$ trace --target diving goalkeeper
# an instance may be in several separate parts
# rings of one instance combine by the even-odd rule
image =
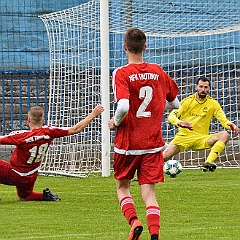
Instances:
[[[169,114],[168,120],[174,125],[180,127],[178,132],[168,146],[163,152],[163,156],[165,161],[178,153],[187,149],[200,150],[211,148],[211,150],[205,162],[201,167],[202,171],[213,171],[217,168],[214,162],[218,156],[224,149],[230,138],[228,131],[222,131],[213,134],[209,134],[209,129],[212,118],[215,117],[225,129],[234,131],[234,136],[238,136],[238,127],[233,123],[227,119],[225,114],[218,102],[208,95],[210,88],[210,83],[209,78],[201,77],[197,80],[196,89],[196,93],[182,100],[179,109],[175,109]]]

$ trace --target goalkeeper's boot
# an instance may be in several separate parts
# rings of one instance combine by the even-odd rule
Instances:
[[[211,172],[215,171],[217,166],[213,163],[205,162],[207,163],[205,163],[201,166],[201,170],[204,172],[211,171]]]
[[[141,222],[137,219],[136,219],[133,224],[131,228],[128,240],[140,240],[140,236],[143,230],[143,227]]]
[[[43,190],[43,200],[46,201],[61,201],[61,198],[57,195],[53,193],[47,188]]]
[[[210,171],[212,172],[216,170],[217,166],[216,165],[212,163],[211,165],[210,163],[209,170]]]

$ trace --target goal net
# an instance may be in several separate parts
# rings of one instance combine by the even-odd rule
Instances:
[[[178,84],[180,89],[179,96],[180,100],[195,92],[196,79],[202,75],[207,76],[211,81],[211,90],[210,95],[219,101],[228,118],[238,126],[240,92],[240,47],[240,2],[235,0],[220,0],[216,1],[200,0],[175,0],[171,1],[137,0],[108,1],[102,0],[95,0],[69,9],[40,16],[46,27],[49,39],[50,61],[50,72],[49,125],[72,126],[85,117],[94,107],[105,99],[111,99],[103,106],[109,111],[106,115],[110,118],[113,114],[114,107],[112,89],[108,86],[111,81],[111,73],[115,68],[128,63],[123,47],[123,37],[126,30],[130,27],[137,27],[145,31],[147,38],[147,49],[143,56],[145,61],[158,63]],[[41,165],[41,172],[76,175],[76,176],[102,170],[104,158],[110,161],[110,169],[112,169],[113,142],[114,134],[108,130],[106,122],[100,116],[82,132],[77,135],[59,139],[54,141]],[[225,149],[218,158],[216,162],[219,167],[239,167],[240,154],[239,137],[232,136]],[[178,154],[173,158],[180,160],[184,168],[196,168],[206,160],[209,150],[197,152],[188,151]],[[166,142],[170,142],[178,130],[166,120],[170,111],[166,111],[163,122],[163,136]],[[223,130],[219,122],[213,118],[210,131],[214,132]],[[110,147],[109,154],[103,153],[103,144]],[[107,59],[109,66],[102,65],[102,59]],[[107,70],[107,79],[103,79],[102,72]],[[109,51],[103,51],[104,43],[109,47]],[[109,36],[109,42],[105,42],[102,36]],[[105,15],[106,22],[102,21]],[[105,3],[105,7],[100,6]]]

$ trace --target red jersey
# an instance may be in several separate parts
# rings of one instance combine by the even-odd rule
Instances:
[[[158,65],[145,62],[141,64],[130,64],[117,68],[113,73],[113,89],[116,102],[122,99],[129,99],[129,103],[130,105],[128,113],[117,128],[114,144],[115,144],[115,151],[119,153],[133,155],[140,155],[142,154],[160,151],[159,148],[165,144],[162,138],[162,119],[164,112],[166,101],[172,102],[176,97],[179,90],[177,85],[163,69]]]
[[[36,169],[40,166],[40,163],[53,139],[69,135],[68,134],[68,128],[61,128],[55,127],[43,126],[43,127],[32,129],[34,130],[28,130],[14,131],[9,134],[10,135],[0,136],[0,143],[8,145],[15,145],[16,147],[11,156],[10,161],[10,166],[15,170],[21,173],[28,173]]]

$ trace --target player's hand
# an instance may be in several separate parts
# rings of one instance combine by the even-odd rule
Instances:
[[[114,117],[112,117],[108,122],[108,126],[110,130],[114,130],[116,127],[116,125],[114,123]]]
[[[185,122],[181,121],[178,123],[178,127],[187,128],[190,130],[193,130],[193,128],[192,124],[188,123],[190,122]]]
[[[229,126],[230,126],[231,129],[234,133],[235,138],[237,135],[238,137],[238,128],[235,124],[231,123],[226,124]]]
[[[102,105],[98,105],[93,109],[92,113],[95,117],[101,114],[104,110],[104,109]]]

